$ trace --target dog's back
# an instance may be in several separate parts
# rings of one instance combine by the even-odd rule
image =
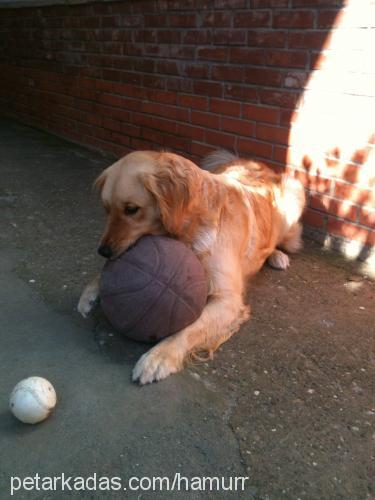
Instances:
[[[278,174],[262,163],[239,157],[225,150],[217,150],[206,156],[201,165],[204,169],[233,181],[241,184],[248,196],[249,204],[254,218],[254,222],[249,251],[249,259],[256,255],[257,264],[253,262],[249,271],[251,275],[257,271],[264,261],[273,251],[277,246],[294,253],[301,248],[301,226],[299,221],[305,205],[305,192],[301,183],[285,174]]]

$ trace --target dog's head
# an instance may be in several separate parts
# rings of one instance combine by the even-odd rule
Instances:
[[[102,203],[107,213],[107,224],[98,251],[103,256],[107,258],[114,258],[133,244],[142,236],[146,234],[169,234],[180,237],[189,218],[189,213],[199,188],[200,169],[187,159],[171,153],[163,153],[147,151],[138,151],[129,154],[105,170],[95,181],[95,185],[101,192]]]

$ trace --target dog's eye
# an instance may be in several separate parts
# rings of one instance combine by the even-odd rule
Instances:
[[[124,210],[125,215],[126,215],[130,216],[135,214],[138,212],[139,208],[138,206],[130,204],[126,204]]]

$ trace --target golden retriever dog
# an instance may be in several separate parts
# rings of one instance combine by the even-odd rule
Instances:
[[[162,340],[140,358],[133,371],[133,380],[145,384],[160,380],[182,369],[184,361],[202,351],[211,355],[225,341],[230,338],[249,317],[250,309],[244,302],[245,280],[256,273],[266,261],[274,268],[285,269],[289,266],[289,258],[285,252],[295,252],[301,248],[301,226],[299,220],[305,205],[304,190],[300,182],[284,174],[280,175],[260,163],[239,158],[225,151],[217,151],[207,157],[202,169],[184,157],[167,152],[137,151],[129,154],[105,170],[96,181],[107,216],[107,224],[97,252],[112,260],[144,234],[167,234],[182,241],[194,251],[204,266],[209,284],[208,301],[200,317],[188,327]],[[84,289],[78,305],[79,312],[85,317],[98,301],[98,277]]]

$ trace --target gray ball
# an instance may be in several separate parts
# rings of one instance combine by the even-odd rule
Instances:
[[[132,339],[145,342],[154,342],[177,332],[195,321],[200,315],[207,301],[207,279],[202,265],[192,250],[182,243],[169,237],[148,235],[141,238],[129,249],[114,260],[107,260],[101,275],[100,288],[100,299],[103,312],[114,328]]]

